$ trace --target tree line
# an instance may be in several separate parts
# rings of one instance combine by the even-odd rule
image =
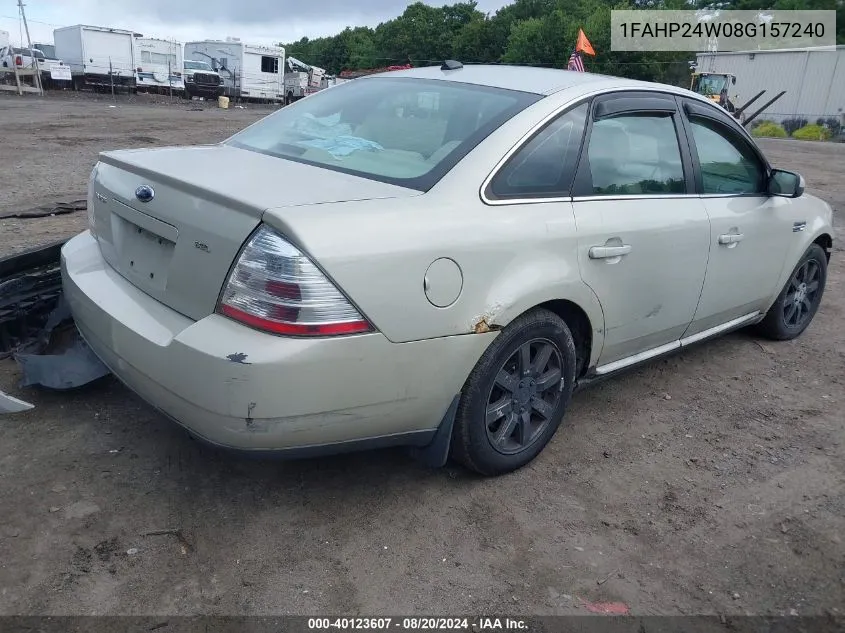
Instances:
[[[611,52],[610,47],[610,13],[612,9],[696,9],[701,8],[740,9],[835,9],[837,13],[837,43],[845,43],[845,0],[517,0],[492,14],[480,12],[474,0],[439,7],[417,2],[409,5],[402,14],[375,27],[349,27],[335,35],[281,44],[289,55],[338,75],[343,70],[368,69],[410,63],[416,67],[435,64],[447,59],[456,59],[466,63],[506,63],[565,68],[572,52],[579,28],[583,28],[597,52],[596,57],[584,56],[587,71],[680,85],[689,84],[689,62],[695,58],[695,53],[641,52]]]

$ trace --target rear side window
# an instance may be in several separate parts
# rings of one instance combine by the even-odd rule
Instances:
[[[762,192],[765,187],[765,171],[754,151],[743,140],[719,123],[704,118],[690,117],[693,138],[702,176],[703,194],[745,194]]]
[[[682,160],[675,127],[672,117],[667,115],[626,115],[610,118],[604,118],[594,122],[590,136],[588,154],[593,195],[653,195],[686,193]]]
[[[300,100],[251,126],[230,139],[228,143],[238,147],[424,191],[431,187],[474,147],[510,117],[542,97],[536,94],[446,81],[405,78],[380,77],[355,80]]]
[[[574,177],[583,136],[588,107],[588,103],[584,103],[556,118],[513,155],[493,179],[490,188],[492,196],[499,199],[517,198],[550,197],[557,195],[568,195]]]

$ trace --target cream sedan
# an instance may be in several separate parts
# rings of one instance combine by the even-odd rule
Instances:
[[[478,473],[499,474],[518,468],[536,457],[558,429],[575,386],[736,328],[757,324],[761,334],[780,340],[798,336],[812,320],[822,297],[832,245],[831,208],[805,192],[800,175],[772,168],[745,130],[720,108],[687,90],[590,74],[535,68],[449,64],[358,79],[287,106],[218,145],[104,152],[90,177],[89,229],[63,247],[63,282],[78,328],[96,353],[128,387],[197,436],[226,447],[296,456],[395,445],[409,445],[430,464],[443,464],[450,455]]]

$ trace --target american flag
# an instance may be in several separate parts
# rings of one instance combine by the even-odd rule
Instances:
[[[570,56],[567,68],[569,70],[580,72],[585,72],[585,68],[579,52],[575,49]]]

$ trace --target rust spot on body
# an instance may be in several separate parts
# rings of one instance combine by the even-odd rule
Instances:
[[[473,330],[475,334],[481,334],[490,332],[491,328],[486,319],[482,318],[481,320],[476,323]]]

